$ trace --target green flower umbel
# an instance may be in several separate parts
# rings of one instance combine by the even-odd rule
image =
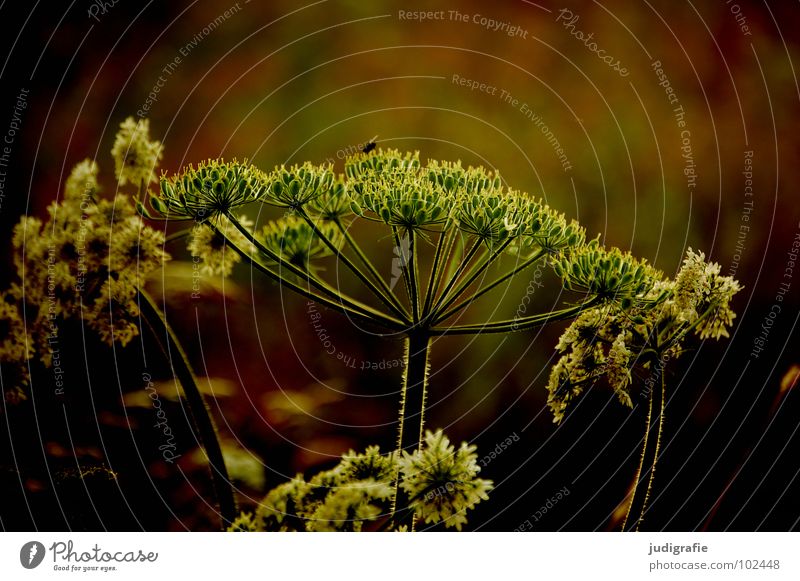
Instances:
[[[209,160],[199,164],[197,168],[191,165],[180,174],[161,178],[161,195],[151,197],[151,206],[161,214],[172,219],[190,219],[199,222],[209,220],[220,215],[225,215],[235,208],[261,198],[265,193],[267,186],[267,178],[264,173],[245,162],[241,163],[237,161]]]
[[[594,293],[605,302],[582,313],[564,332],[556,348],[562,355],[552,369],[548,385],[548,403],[556,422],[560,422],[572,401],[597,382],[604,380],[624,405],[631,407],[636,394],[632,392],[632,373],[635,366],[650,371],[657,362],[679,357],[683,351],[683,345],[691,333],[702,339],[727,337],[735,315],[730,306],[733,297],[742,287],[733,278],[721,276],[719,264],[706,262],[704,255],[689,249],[675,280],[663,280],[660,274],[648,265],[616,250],[607,252],[593,245],[562,260],[556,267],[568,288],[577,288]]]
[[[290,216],[270,222],[264,227],[259,236],[263,245],[277,256],[303,269],[308,269],[312,261],[332,254],[331,249],[306,221],[295,216]],[[321,221],[316,227],[333,245],[335,249],[341,247],[343,240],[340,232],[333,227],[329,222]]]

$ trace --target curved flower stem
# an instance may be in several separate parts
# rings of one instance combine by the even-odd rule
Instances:
[[[528,330],[550,322],[573,318],[586,309],[596,305],[600,299],[594,298],[583,303],[563,309],[515,319],[462,326],[442,327],[435,327],[430,329],[430,333],[435,336],[448,335],[498,333]]]
[[[622,527],[622,531],[638,531],[643,521],[652,487],[662,438],[664,419],[666,382],[662,368],[659,386],[659,406],[656,419],[652,417],[654,409],[653,395],[650,399],[646,427],[641,457],[635,479],[635,483],[627,513]],[[645,477],[648,483],[644,486]]]
[[[235,498],[219,442],[218,433],[209,409],[204,400],[184,351],[164,315],[147,292],[140,288],[138,292],[137,302],[141,313],[153,331],[162,349],[174,376],[180,384],[201,443],[207,456],[214,490],[219,507],[223,531],[235,520],[237,513]],[[162,338],[166,341],[166,349],[161,342]]]
[[[324,233],[304,210],[301,208],[296,210],[314,232],[337,258],[342,261],[349,270],[382,302],[399,317],[404,319],[408,316],[394,304],[391,299],[344,254]],[[349,236],[345,236],[345,240],[353,246],[354,242]],[[361,260],[369,262],[364,255]]]
[[[426,405],[429,365],[430,335],[424,331],[416,331],[407,336],[405,346],[405,369],[400,408],[398,434],[398,456],[405,451],[411,453],[419,449],[423,438],[424,422],[424,414]],[[391,511],[396,525],[406,524],[412,531],[414,524],[414,513],[408,499],[399,486],[399,472],[395,480],[395,495]]]
[[[341,294],[335,295],[333,299],[324,296],[293,282],[265,265],[251,256],[232,241],[227,238],[226,243],[238,253],[245,261],[276,282],[305,297],[348,316],[361,321],[380,325],[396,331],[406,330],[407,326],[403,322],[388,316]]]
[[[342,223],[339,219],[333,219],[334,223],[338,228],[344,237],[349,246],[351,247],[377,283],[381,288],[386,298],[393,306],[391,307],[397,316],[404,320],[410,321],[409,314],[383,278],[378,272],[376,268],[353,238],[349,231]]]
[[[438,324],[464,308],[480,297],[533,264],[547,254],[546,250],[541,250],[521,263],[511,271],[503,275],[487,285],[481,288],[472,295],[449,310],[435,318],[433,324]]]

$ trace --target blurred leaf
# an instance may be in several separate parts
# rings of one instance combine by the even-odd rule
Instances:
[[[234,396],[238,390],[237,384],[225,378],[200,377],[196,380],[200,391],[205,396],[218,398]],[[139,407],[148,408],[152,407],[153,399],[146,388],[132,392],[126,393],[123,397],[123,404],[128,407]],[[178,402],[179,398],[175,382],[171,380],[153,382],[153,387],[158,397],[169,401]]]
[[[259,491],[263,491],[265,484],[264,463],[254,453],[239,446],[235,442],[225,441],[221,443],[222,451],[229,477],[233,480]],[[201,466],[207,466],[207,458],[205,452],[197,448],[191,455],[191,460]]]
[[[263,407],[265,414],[270,421],[276,423],[283,423],[295,420],[303,420],[318,416],[321,408],[325,405],[340,401],[344,398],[344,394],[337,390],[341,387],[336,380],[330,380],[325,385],[319,384],[312,384],[303,391],[285,389],[264,394],[262,398]]]
[[[168,267],[156,273],[148,282],[148,286],[156,296],[163,294],[167,299],[176,298],[184,299],[186,295],[196,293],[201,297],[223,296],[227,299],[239,301],[245,299],[246,295],[232,277],[224,279],[220,276],[212,276],[199,272],[194,262],[173,260],[169,262]]]
[[[781,395],[785,395],[797,385],[798,379],[800,379],[800,366],[795,364],[791,366],[787,373],[783,377],[781,381]]]
[[[314,438],[303,442],[302,446],[296,449],[293,465],[296,471],[304,472],[311,468],[320,464],[327,463],[338,459],[349,450],[358,447],[359,443],[354,438],[335,436],[327,436],[325,437]]]

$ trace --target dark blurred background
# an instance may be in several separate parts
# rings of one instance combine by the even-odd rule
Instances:
[[[799,527],[798,338],[799,274],[795,276],[764,350],[756,359],[750,353],[783,279],[793,238],[800,233],[798,128],[800,96],[796,74],[800,21],[796,3],[700,2],[357,2],[94,2],[83,0],[70,4],[31,3],[15,14],[8,2],[0,7],[3,32],[1,132],[6,134],[20,90],[28,91],[20,128],[13,137],[0,214],[0,245],[10,249],[10,230],[23,212],[42,216],[75,162],[96,157],[109,189],[114,171],[109,152],[118,123],[141,110],[151,120],[151,133],[165,144],[164,170],[211,157],[246,157],[266,170],[279,163],[332,160],[341,171],[344,155],[377,134],[380,145],[420,151],[422,158],[458,159],[497,168],[509,185],[542,197],[609,243],[630,250],[672,275],[688,247],[702,249],[745,286],[734,302],[738,317],[730,340],[701,344],[669,368],[665,442],[645,527],[654,530],[787,530]],[[175,260],[152,292],[166,296],[168,316],[184,341],[196,370],[216,395],[211,404],[227,445],[238,453],[242,507],[253,507],[264,491],[295,475],[327,468],[341,453],[376,443],[389,450],[395,441],[401,343],[360,331],[335,313],[322,312],[335,354],[326,353],[311,325],[305,300],[285,292],[243,266],[223,286],[207,280],[200,300],[189,300],[191,260],[180,242],[169,247]],[[52,395],[52,374],[34,377],[34,398],[3,416],[0,523],[4,529],[202,529],[215,527],[207,476],[164,365],[151,353],[148,367],[158,379],[185,453],[178,467],[161,462],[140,375],[148,337],[124,350],[78,345],[70,360],[66,407]],[[497,489],[469,516],[471,530],[514,530],[528,520],[535,530],[612,530],[620,526],[620,505],[633,479],[644,423],[642,405],[630,411],[601,389],[588,393],[559,427],[545,407],[547,375],[562,326],[536,333],[443,339],[434,344],[428,427],[443,427],[453,440],[474,442],[483,457],[508,437],[519,439],[486,465],[481,475],[494,480]],[[524,275],[485,308],[510,317],[527,290]],[[374,258],[390,273],[391,245],[365,229]],[[547,309],[558,292],[537,289],[533,302]],[[617,72],[592,52],[592,41],[620,64]],[[408,11],[442,11],[440,20],[412,20]],[[745,162],[752,155],[753,196],[746,196]],[[484,92],[458,84],[461,77],[488,85]],[[542,514],[539,509],[566,487],[569,493]],[[361,371],[364,362],[387,362],[387,370]],[[2,253],[3,279],[12,271],[10,253]],[[162,77],[157,100],[147,98]],[[77,479],[75,470],[98,469]]]

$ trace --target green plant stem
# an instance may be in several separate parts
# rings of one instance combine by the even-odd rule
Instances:
[[[265,246],[259,241],[242,225],[233,217],[229,216],[232,222],[247,239],[251,243],[261,252],[284,267],[302,280],[303,279],[333,300],[326,300],[322,296],[305,289],[290,281],[282,274],[274,272],[263,264],[249,256],[244,250],[240,248],[216,226],[209,224],[217,233],[225,238],[226,243],[257,268],[272,278],[305,296],[312,294],[311,298],[329,306],[336,304],[340,306],[337,310],[347,309],[346,315],[358,313],[367,317],[373,322],[377,322],[396,329],[405,329],[406,325],[400,321],[388,316],[383,313],[348,296],[314,276],[310,271],[301,269],[283,258]]]
[[[318,278],[307,269],[303,269],[294,264],[266,246],[259,240],[245,227],[239,221],[234,215],[229,213],[225,216],[247,240],[260,252],[279,264],[283,268],[302,279],[305,279],[319,290],[331,296],[339,296],[338,292],[331,288],[322,280]],[[232,239],[226,235],[219,227],[209,222],[208,226],[212,228],[221,236],[225,239],[228,244],[233,244]]]
[[[460,265],[463,258],[463,252],[466,242],[465,237],[457,228],[453,228],[453,233],[449,245],[445,254],[446,260],[445,259],[446,268],[442,270],[442,278],[449,280]],[[458,253],[454,259],[453,256],[456,247],[459,247]]]
[[[475,273],[480,271],[491,255],[491,252],[481,244],[479,250],[480,254],[475,253],[467,261],[460,263],[464,266],[458,273],[453,285],[449,292],[445,293],[443,292],[432,311],[434,314],[441,311],[444,307],[444,302],[449,300],[463,292],[465,281],[469,280]]]
[[[321,295],[301,286],[278,273],[273,271],[268,267],[251,256],[228,238],[225,242],[249,264],[276,282],[305,297],[345,315],[361,321],[380,325],[396,331],[406,330],[407,326],[404,322],[397,320],[363,305],[352,299],[345,301],[341,294],[333,299]]]
[[[415,325],[420,321],[420,306],[419,295],[420,291],[418,271],[416,233],[413,229],[408,232],[409,240],[409,263],[408,267],[409,273],[409,282],[411,293],[410,299],[412,307],[412,320]]]
[[[406,293],[410,302],[412,300],[412,296],[410,275],[408,269],[408,257],[404,255],[400,237],[396,226],[391,226],[395,247],[397,252],[406,291]]]
[[[499,248],[489,255],[490,256],[478,264],[477,268],[474,268],[461,284],[451,293],[449,297],[445,297],[444,301],[437,310],[440,312],[446,309],[462,295],[485,270],[498,258],[511,242],[510,238],[500,244]]]
[[[484,287],[481,288],[471,296],[444,313],[435,318],[433,324],[438,324],[464,308],[491,290],[530,266],[548,253],[543,249],[524,261],[511,271],[503,275]]]
[[[528,330],[550,322],[572,318],[576,316],[586,309],[596,305],[600,301],[594,298],[583,303],[560,310],[508,320],[461,326],[443,327],[434,327],[429,330],[430,334],[435,336],[446,335],[500,333]]]
[[[213,486],[219,508],[223,531],[233,522],[238,514],[233,491],[218,438],[218,433],[209,409],[204,400],[182,347],[165,317],[152,298],[142,289],[138,289],[138,304],[142,315],[156,335],[156,339],[160,342],[162,338],[166,340],[165,356],[174,376],[180,385],[187,402],[190,414],[208,459]]]
[[[401,397],[398,432],[398,455],[405,451],[411,453],[419,449],[423,438],[424,422],[424,415],[426,404],[429,368],[430,337],[427,332],[417,331],[407,335],[405,347],[405,359],[406,365]],[[412,531],[414,523],[414,514],[407,497],[400,487],[398,476],[395,483],[396,491],[392,513],[397,524],[407,524]]]
[[[654,406],[654,394],[650,396],[645,433],[641,456],[635,479],[634,487],[626,516],[622,527],[622,531],[639,531],[644,518],[654,479],[657,462],[660,450],[664,419],[666,382],[662,368],[659,385],[657,418],[653,418]]]
[[[443,271],[440,264],[444,248],[447,246],[447,240],[452,238],[452,230],[443,230],[440,234],[437,243],[433,262],[422,310],[422,318],[426,317],[430,314],[430,309],[433,298],[438,289],[441,275]]]
[[[664,351],[680,343],[687,335],[698,327],[705,319],[709,317],[717,305],[712,304],[703,314],[699,316],[690,324],[682,328],[665,343],[662,342],[664,331],[659,333],[657,339],[660,345],[664,345]]]
[[[177,231],[165,237],[165,243],[169,243],[183,238],[189,235],[193,228],[186,228]]]
[[[376,268],[353,238],[349,231],[339,219],[335,219],[334,223],[340,231],[348,244],[351,247],[377,283],[381,288],[387,299],[392,303],[395,314],[403,320],[410,321],[409,315],[399,300],[390,288],[384,279],[378,272]]]
[[[454,273],[449,279],[447,284],[439,297],[436,301],[431,309],[431,313],[436,313],[440,308],[441,304],[448,296],[450,292],[469,265],[475,255],[482,245],[482,241],[478,238],[474,243],[470,249],[460,262]]]
[[[345,265],[374,295],[399,317],[404,318],[406,317],[405,313],[397,308],[390,298],[368,277],[331,241],[304,210],[298,209],[297,211],[314,232],[337,258],[342,261]],[[352,241],[352,238],[345,236],[345,241]],[[361,260],[366,260],[365,255]]]

